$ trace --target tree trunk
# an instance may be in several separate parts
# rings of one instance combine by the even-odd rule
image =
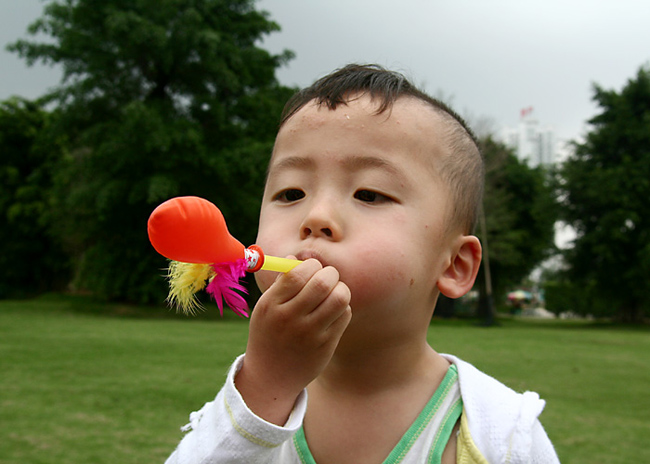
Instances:
[[[616,319],[620,322],[630,324],[642,324],[644,321],[644,312],[643,308],[638,301],[629,301],[619,307]]]
[[[451,318],[455,316],[455,300],[447,297],[441,294],[438,299],[435,310],[434,315],[444,318]]]

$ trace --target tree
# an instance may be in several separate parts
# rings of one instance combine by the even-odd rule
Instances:
[[[57,129],[67,136],[70,154],[57,165],[52,216],[56,234],[66,240],[67,248],[76,256],[75,285],[107,297],[144,302],[160,299],[164,285],[159,272],[166,262],[154,253],[146,238],[146,221],[153,208],[162,201],[177,195],[199,195],[214,201],[223,210],[233,235],[245,242],[254,239],[258,204],[264,176],[265,159],[271,148],[281,107],[293,90],[278,85],[274,70],[292,57],[289,51],[276,56],[257,46],[264,36],[280,29],[265,13],[256,11],[251,0],[69,0],[47,3],[43,16],[29,27],[30,34],[48,34],[54,40],[43,44],[21,40],[9,46],[30,64],[39,61],[63,65],[62,84],[44,98],[57,104]]]
[[[565,253],[571,281],[592,290],[596,297],[611,305],[612,314],[625,321],[639,322],[650,307],[650,178],[650,69],[641,68],[635,78],[629,80],[620,92],[604,89],[595,84],[593,98],[600,108],[600,113],[590,120],[591,127],[584,142],[574,144],[575,152],[564,164],[560,173],[560,190],[563,200],[563,214],[565,221],[575,229],[577,235],[573,247]]]
[[[551,178],[546,169],[540,166],[532,168],[517,158],[512,150],[488,135],[479,140],[486,165],[486,181],[484,206],[487,234],[485,238],[479,229],[479,237],[489,245],[491,276],[496,301],[502,301],[508,288],[521,282],[538,265],[554,251],[554,225],[557,219],[558,212]],[[477,280],[480,291],[479,313],[485,315],[487,299],[484,276],[483,267]]]
[[[42,109],[37,103],[17,98],[13,98],[0,103],[0,144],[2,151],[0,162],[0,298],[33,295],[41,292],[59,289],[66,285],[66,278],[69,274],[69,261],[60,244],[50,235],[46,214],[50,207],[49,193],[53,182],[50,168],[59,161],[64,152],[64,140],[51,131],[51,114]]]

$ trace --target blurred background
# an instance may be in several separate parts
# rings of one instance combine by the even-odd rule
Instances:
[[[474,290],[459,300],[441,300],[430,333],[434,347],[462,356],[519,390],[534,389],[549,401],[543,420],[564,462],[647,462],[649,359],[650,259],[650,2],[593,0],[406,0],[310,1],[288,0],[0,0],[0,319],[0,462],[161,462],[181,437],[175,428],[215,393],[232,358],[245,349],[247,327],[230,315],[221,320],[212,309],[199,318],[178,320],[165,309],[167,260],[156,254],[147,239],[146,220],[157,205],[174,196],[197,195],[213,201],[223,212],[232,235],[246,245],[254,244],[265,171],[282,107],[295,90],[350,62],[375,63],[403,73],[422,89],[454,107],[475,129],[487,163],[486,197],[478,230],[486,256]],[[257,297],[254,282],[248,282],[250,305]]]
[[[648,59],[650,4],[630,1],[408,1],[308,2],[283,0],[123,2],[0,0],[2,20],[0,143],[1,298],[27,296],[50,291],[85,292],[106,300],[151,303],[160,301],[165,285],[153,270],[166,266],[148,245],[143,225],[154,206],[173,196],[193,194],[209,198],[223,210],[233,235],[247,245],[253,243],[264,171],[282,104],[294,90],[349,62],[376,63],[402,72],[429,93],[448,103],[465,117],[480,138],[488,165],[484,227],[477,231],[489,251],[490,275],[480,277],[475,292],[458,305],[447,304],[442,314],[460,308],[488,316],[495,310],[518,311],[525,305],[542,307],[554,314],[605,316],[639,322],[647,315],[650,268],[650,239],[648,235]],[[511,297],[516,290],[527,292],[525,299]]]

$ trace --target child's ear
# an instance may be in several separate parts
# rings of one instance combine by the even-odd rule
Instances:
[[[464,295],[473,287],[480,265],[482,254],[482,250],[480,242],[477,237],[469,235],[465,235],[458,238],[454,248],[454,253],[447,268],[439,279],[437,283],[438,288],[442,294],[450,298],[458,298]]]

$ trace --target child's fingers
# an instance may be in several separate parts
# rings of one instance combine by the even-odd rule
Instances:
[[[275,282],[284,276],[287,273],[279,272],[277,274],[274,282]],[[297,258],[293,255],[288,255],[284,258],[297,260]]]
[[[305,313],[307,313],[318,310],[323,302],[327,301],[330,307],[333,305],[344,308],[349,302],[345,301],[347,296],[346,290],[347,288],[340,280],[340,276],[338,272],[335,268],[328,266],[317,271],[312,276],[299,293],[294,297],[292,302],[305,308]],[[334,292],[337,287],[339,287],[338,291]]]
[[[273,298],[277,304],[283,304],[296,298],[302,291],[309,282],[312,277],[319,271],[323,269],[321,263],[314,259],[309,259],[287,273],[279,276],[272,286],[273,294]]]
[[[349,324],[351,320],[352,316],[352,308],[348,305],[330,325],[327,329],[327,332],[330,337],[330,340],[338,342]]]
[[[288,323],[292,328],[291,332],[294,337],[303,332],[314,342],[319,345],[332,335],[328,328],[344,315],[350,303],[351,295],[349,288],[340,280],[340,276],[337,270],[330,266],[323,268],[320,262],[312,259],[306,261],[278,279],[261,298],[254,312],[257,316],[251,325],[258,319],[267,319],[286,328]]]
[[[351,298],[351,293],[348,287],[342,282],[338,282],[325,298],[309,315],[318,325],[325,328],[325,330],[329,330],[330,326],[343,316],[348,312],[349,305]]]

